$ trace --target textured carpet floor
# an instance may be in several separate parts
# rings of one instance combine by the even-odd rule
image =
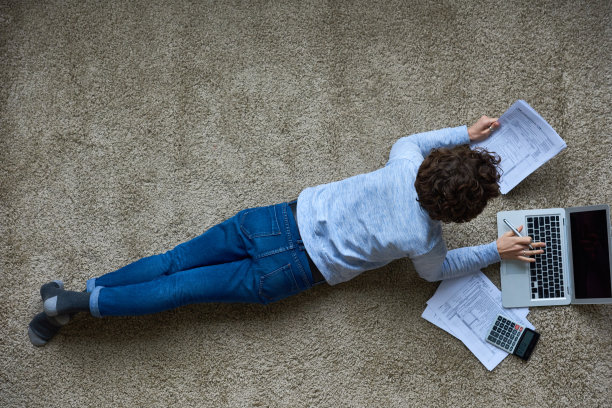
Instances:
[[[143,256],[164,251],[249,206],[270,204],[294,198],[304,188],[382,167],[395,140],[409,133],[474,122],[481,114],[499,115],[519,98],[530,102],[562,136],[569,147],[509,194],[494,201],[479,218],[469,224],[444,227],[449,248],[487,242],[496,238],[495,215],[498,210],[612,203],[611,139],[611,1],[292,1],[0,1],[0,407],[313,406],[317,407],[502,406],[611,406],[612,306],[579,306],[531,309],[529,318],[543,336],[529,364],[510,357],[489,373],[461,343],[419,317],[437,285],[419,279],[409,261],[401,260],[336,287],[321,287],[273,305],[198,305],[143,318],[96,319],[80,315],[43,349],[28,342],[26,324],[42,308],[37,289],[51,279],[62,278],[69,289],[83,289],[85,281]],[[484,272],[499,286],[499,265],[493,265]]]

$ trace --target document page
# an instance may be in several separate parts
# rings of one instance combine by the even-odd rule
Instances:
[[[508,192],[535,170],[566,148],[566,144],[551,126],[532,108],[524,100],[517,100],[499,119],[500,127],[488,138],[481,142],[471,144],[472,148],[481,147],[498,154],[501,158],[500,167],[502,171],[500,182],[500,189],[503,195]]]
[[[495,286],[481,271],[475,274],[459,278],[443,281],[434,295],[427,303],[428,305],[421,316],[461,340],[489,371],[496,366],[506,357],[508,353],[488,343],[485,339],[491,326],[499,313],[530,328],[535,328],[525,319],[529,308],[519,308],[507,309],[502,307],[501,300],[501,293]]]

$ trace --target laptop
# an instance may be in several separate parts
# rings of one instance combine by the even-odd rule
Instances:
[[[612,246],[609,205],[596,205],[583,207],[509,211],[505,211],[497,213],[498,237],[510,230],[504,221],[504,218],[517,228],[523,224],[522,234],[531,236],[534,242],[545,242],[544,254],[534,256],[536,263],[530,263],[514,260],[502,260],[500,269],[502,292],[502,303],[504,307],[522,307],[576,304],[595,304],[612,303]]]

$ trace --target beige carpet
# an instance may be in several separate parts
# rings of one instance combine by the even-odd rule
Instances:
[[[612,406],[612,306],[579,306],[532,309],[528,317],[543,337],[529,363],[508,357],[492,373],[485,369],[461,342],[419,317],[438,286],[419,279],[407,259],[335,287],[321,287],[274,305],[199,305],[142,318],[95,319],[81,315],[44,348],[35,348],[28,342],[26,324],[41,308],[39,285],[59,277],[72,289],[82,289],[86,279],[108,272],[140,257],[164,251],[249,206],[270,204],[294,198],[303,188],[382,167],[395,140],[409,133],[474,122],[481,114],[499,115],[520,97],[537,109],[567,142],[568,148],[506,196],[496,199],[474,223],[444,228],[449,247],[491,242],[496,237],[495,212],[504,209],[612,203],[611,72],[611,1],[306,1],[0,1],[0,407],[277,407],[547,406],[588,407]],[[499,286],[499,264],[484,271]]]

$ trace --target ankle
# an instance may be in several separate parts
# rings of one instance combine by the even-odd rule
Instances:
[[[55,295],[45,300],[44,305],[44,311],[49,316],[56,316],[64,314],[70,314],[82,311],[89,311],[89,302],[90,294],[86,292],[77,292],[60,290],[55,293]]]

